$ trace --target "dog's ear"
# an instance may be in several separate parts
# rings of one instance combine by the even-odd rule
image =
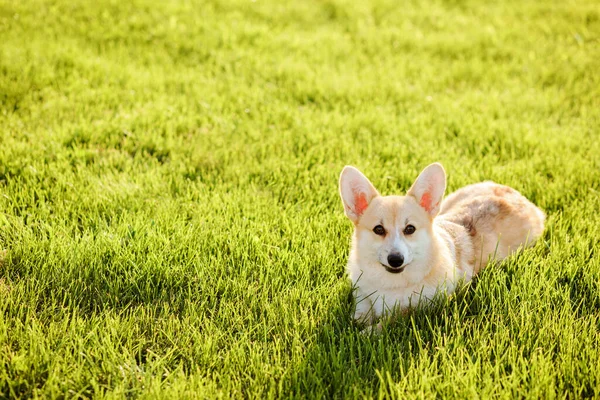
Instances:
[[[341,173],[339,181],[340,194],[343,202],[346,216],[356,225],[359,219],[373,199],[379,195],[376,189],[366,177],[357,169],[350,166],[346,166]]]
[[[446,174],[441,164],[437,163],[433,163],[424,169],[420,174],[410,189],[407,194],[414,197],[423,209],[424,208],[433,219],[439,212],[441,203],[446,187]]]

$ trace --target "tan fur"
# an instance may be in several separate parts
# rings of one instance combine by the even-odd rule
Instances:
[[[356,226],[348,263],[348,273],[356,289],[355,295],[357,304],[355,318],[367,322],[386,313],[394,308],[405,308],[431,298],[439,291],[452,292],[460,279],[469,280],[491,260],[501,260],[520,248],[531,246],[543,232],[545,216],[543,212],[514,189],[490,181],[467,186],[451,194],[442,202],[445,185],[445,173],[440,164],[432,164],[421,173],[406,196],[381,196],[363,174],[351,167],[346,167],[340,178],[340,190],[346,213]],[[400,267],[392,265],[389,256],[401,253],[404,263]],[[386,229],[384,235],[375,234],[374,227],[379,225]],[[417,229],[412,233],[405,233],[408,224]]]
[[[545,216],[543,212],[518,192],[509,187],[488,181],[483,183],[473,184],[460,189],[448,196],[442,205],[442,209],[438,217],[439,222],[451,222],[465,228],[471,238],[470,243],[463,243],[463,246],[472,247],[474,256],[473,263],[474,273],[478,272],[491,260],[502,260],[520,247],[529,247],[543,233]]]

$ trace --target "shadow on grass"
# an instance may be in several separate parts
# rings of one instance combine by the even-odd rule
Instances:
[[[385,394],[388,380],[398,381],[406,377],[410,369],[415,367],[421,358],[431,358],[437,351],[435,344],[440,338],[454,333],[457,325],[462,325],[465,320],[473,317],[482,310],[473,291],[469,290],[470,284],[466,284],[450,297],[440,295],[428,304],[403,313],[396,313],[383,321],[381,332],[370,332],[352,320],[352,300],[349,293],[347,300],[331,311],[331,318],[321,326],[317,333],[314,345],[309,349],[303,362],[286,376],[283,386],[283,397],[335,398],[376,397],[381,388]]]

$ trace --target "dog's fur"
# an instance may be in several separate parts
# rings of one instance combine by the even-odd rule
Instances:
[[[366,177],[354,167],[346,166],[340,176],[340,192],[346,214],[355,226],[347,270],[355,288],[356,309],[354,319],[370,324],[377,318],[396,308],[404,309],[430,299],[440,290],[451,294],[461,279],[468,281],[490,261],[501,260],[520,248],[531,246],[543,232],[545,216],[543,212],[514,189],[489,181],[466,186],[451,194],[442,202],[446,186],[446,173],[438,162],[425,168],[405,196],[381,196]],[[401,266],[392,267],[389,255],[403,259]],[[375,234],[374,229],[379,224],[386,232]],[[414,225],[415,231],[411,235],[408,225]]]

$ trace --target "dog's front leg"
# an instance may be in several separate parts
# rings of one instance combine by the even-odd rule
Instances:
[[[372,324],[375,316],[374,315],[373,305],[369,297],[356,296],[355,301],[355,305],[354,320],[359,323],[368,325]]]

